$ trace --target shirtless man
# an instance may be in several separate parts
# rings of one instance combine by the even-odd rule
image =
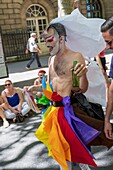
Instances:
[[[91,140],[92,142],[87,143],[87,146],[98,145],[104,145],[110,148],[112,145],[113,147],[113,141],[106,138],[103,131],[104,123],[103,121],[95,119],[95,118],[88,116],[88,114],[81,110],[75,103],[72,105],[70,101],[70,103],[64,103],[64,98],[69,97],[71,101],[72,92],[77,93],[83,93],[87,91],[88,86],[87,75],[86,77],[87,68],[85,64],[85,61],[83,57],[80,53],[71,51],[71,50],[67,48],[65,44],[66,38],[66,33],[65,29],[63,25],[59,23],[53,23],[55,24],[50,24],[46,30],[43,34],[44,40],[45,38],[46,45],[49,50],[51,56],[49,59],[49,70],[48,81],[50,85],[52,81],[53,94],[54,93],[57,97],[56,93],[62,97],[60,104],[58,105],[58,109],[55,108],[57,107],[53,107],[53,111],[54,109],[58,110],[59,108],[63,109],[64,108],[59,106],[64,106],[65,113],[57,114],[56,112],[48,111],[50,112],[45,112],[45,119],[42,123],[38,129],[35,134],[37,138],[47,145],[49,152],[53,152],[52,153],[52,155],[54,154],[53,158],[57,158],[55,160],[65,166],[65,162],[64,164],[61,163],[64,159],[69,160],[68,169],[71,169],[71,165],[70,162],[77,162],[75,161],[71,160],[65,158],[63,159],[62,148],[58,149],[62,146],[63,143],[62,138],[59,137],[59,131],[58,126],[56,127],[58,124],[57,120],[59,120],[63,121],[64,119],[58,119],[59,115],[65,114],[65,117],[71,113],[71,115],[74,113],[76,118],[80,120],[78,122],[84,122],[86,123],[81,125],[82,129],[81,128],[82,133],[85,128],[85,126],[90,126],[94,131],[97,130],[95,138],[94,135]],[[72,71],[74,71],[74,73],[79,79],[79,87],[73,87],[72,78]],[[72,153],[74,149],[78,149],[75,147],[76,145],[76,139],[74,143],[74,148],[70,151]],[[74,67],[73,63],[74,61],[78,62],[76,66]],[[79,157],[78,155],[82,152],[80,148],[79,149],[77,157]],[[74,112],[68,109],[73,108],[69,105],[73,106]],[[88,135],[90,130],[86,131],[83,135],[87,136],[86,133],[88,131]],[[68,128],[68,126],[64,127],[63,125],[63,129],[69,129]],[[56,145],[59,144],[57,151],[56,150]],[[86,162],[82,161],[82,163],[84,163],[88,164],[87,160]],[[55,100],[55,104],[59,104]],[[55,132],[58,133],[54,136]],[[84,160],[85,156],[82,155]],[[56,106],[54,103],[53,101],[53,105]],[[67,106],[68,104],[70,108]],[[58,116],[56,119],[56,115]],[[81,160],[77,161],[80,162]],[[59,142],[62,141],[62,143]],[[91,165],[94,166],[94,164]],[[50,92],[49,95],[50,97]],[[59,105],[62,104],[64,105]],[[62,121],[61,123],[62,126]],[[52,145],[52,150],[51,148]],[[65,153],[65,148],[64,151]],[[51,155],[50,153],[48,154]],[[62,155],[61,157],[59,156]],[[64,131],[65,134],[65,130]]]
[[[50,25],[47,30],[47,35],[45,31],[44,37],[46,42],[46,45],[49,49],[51,57],[50,56],[49,63],[49,83],[52,79],[52,84],[54,91],[55,91],[60,95],[63,97],[68,96],[70,96],[72,90],[77,90],[78,92],[78,87],[73,87],[72,84],[72,70],[74,69],[74,72],[79,79],[80,79],[80,83],[79,90],[83,93],[87,90],[88,84],[87,78],[86,75],[87,69],[85,66],[85,61],[83,57],[80,53],[69,50],[65,45],[66,33],[64,27],[63,28],[61,24],[52,24],[54,25]],[[79,63],[74,67],[73,67],[73,61],[77,61]],[[59,34],[54,28],[55,26],[59,31]]]

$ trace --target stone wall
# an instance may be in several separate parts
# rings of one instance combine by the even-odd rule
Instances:
[[[48,21],[50,21],[57,16],[57,8],[58,10],[57,0],[25,0],[0,0],[0,21],[1,29],[5,31],[5,30],[10,31],[22,29],[26,29],[26,18],[25,14],[28,7],[32,4],[38,4],[38,3],[44,7],[47,11],[48,15]]]
[[[23,3],[23,0],[0,0],[0,23],[2,30],[11,30],[20,29],[22,28],[21,21],[20,11],[22,3]]]
[[[105,17],[104,18],[106,19],[111,16],[113,15],[113,0],[101,0],[103,4],[104,12]]]

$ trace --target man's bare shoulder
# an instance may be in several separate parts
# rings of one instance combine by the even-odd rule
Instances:
[[[79,52],[75,52],[69,49],[68,48],[66,52],[68,53],[66,54],[71,54],[73,56],[79,56],[83,57],[81,53]]]
[[[84,62],[84,58],[80,52],[76,52],[69,50],[68,52],[69,58],[72,58],[70,59],[75,60],[79,62]]]

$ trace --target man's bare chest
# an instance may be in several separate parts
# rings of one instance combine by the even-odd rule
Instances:
[[[62,76],[67,74],[69,71],[69,63],[66,61],[60,61],[55,63],[54,64],[54,70],[58,76]]]

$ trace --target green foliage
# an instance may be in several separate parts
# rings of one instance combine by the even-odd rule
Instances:
[[[63,9],[65,12],[65,14],[70,14],[72,11],[73,4],[71,0],[64,0],[62,1]]]

